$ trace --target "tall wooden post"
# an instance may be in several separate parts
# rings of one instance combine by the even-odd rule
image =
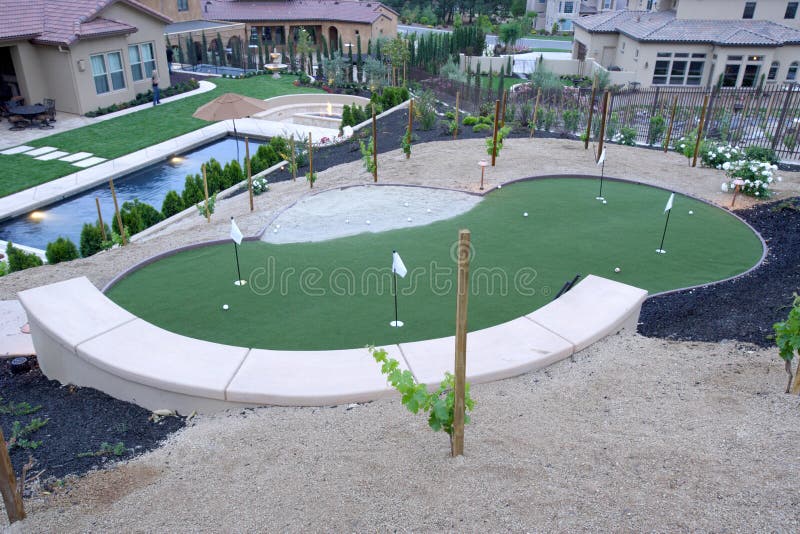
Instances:
[[[413,107],[414,101],[412,97],[409,102],[407,134],[409,142],[410,144],[412,136],[413,120]],[[406,154],[406,159],[410,159],[410,152]]]
[[[312,138],[312,134],[313,133],[309,132],[308,139],[309,166],[309,178],[310,188],[313,188],[314,179],[313,162],[313,151]]]
[[[533,138],[535,134],[535,131],[538,114],[542,92],[541,86],[538,90],[532,117],[532,122],[531,127],[530,138]]]
[[[497,144],[498,129],[500,106],[500,100],[498,99],[495,103],[495,115],[493,135],[492,154],[491,164],[494,168],[496,160]]]
[[[22,498],[18,491],[14,472],[7,449],[2,429],[0,429],[0,490],[10,524],[23,519],[26,517]]]
[[[115,190],[113,182],[113,179],[110,179],[109,182],[115,209],[116,218],[120,229],[121,238],[123,246],[127,244],[124,227],[122,221]]]
[[[589,107],[588,115],[588,119],[585,138],[584,144],[584,148],[588,149],[590,137],[591,137],[591,130],[593,117],[594,105],[596,95],[597,79],[596,75],[593,83],[590,100]]]
[[[251,171],[251,164],[249,150],[249,141],[247,136],[245,137],[246,157],[246,173],[247,177],[249,194],[250,210],[251,212],[254,211],[254,198],[253,185]]]
[[[378,182],[377,163],[377,155],[378,151],[377,138],[377,129],[375,107],[373,103],[372,108],[372,127],[373,149],[373,158],[374,170],[373,172],[374,182]]]
[[[458,128],[459,124],[459,109],[460,91],[457,91],[456,95],[455,116],[455,128],[453,132],[453,140],[457,139]]]
[[[597,161],[602,153],[606,128],[607,111],[609,99],[609,91],[605,90],[603,98],[602,111],[601,125],[599,135],[598,145],[596,157]]]
[[[105,230],[99,201],[99,197],[96,197],[96,205],[98,216],[99,224],[101,231],[103,242],[107,241],[107,238]]]
[[[703,130],[705,119],[706,112],[708,105],[709,100],[709,96],[707,93],[704,97],[703,106],[701,111],[701,115],[698,127],[697,137],[693,156],[692,167],[696,167],[696,164],[699,150],[702,139]]]
[[[297,170],[296,165],[296,161],[295,144],[294,133],[290,137],[290,147],[291,153],[290,157],[291,163],[292,177],[293,181],[296,181],[296,172]]]
[[[206,172],[206,168],[205,164],[202,164],[201,169],[203,178],[204,192],[204,196],[205,198],[204,202],[204,206],[207,223],[210,223],[209,200],[208,186],[207,181]]]
[[[465,386],[467,327],[467,311],[469,287],[470,231],[462,228],[459,232],[458,261],[458,279],[456,319],[455,354],[455,363],[454,367],[455,375],[453,432],[451,440],[451,457],[463,455],[464,449],[465,390]]]
[[[669,146],[673,129],[674,121],[676,113],[678,100],[678,96],[674,96],[669,123],[667,133],[664,144],[664,152],[667,153],[669,149]]]

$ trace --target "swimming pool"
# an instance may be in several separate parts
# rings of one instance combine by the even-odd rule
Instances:
[[[94,223],[97,218],[95,198],[99,198],[104,221],[110,225],[114,214],[114,207],[108,182],[57,203],[38,209],[0,224],[0,239],[44,250],[47,244],[61,236],[71,239],[75,244],[79,244],[81,230],[84,223]],[[177,157],[150,166],[115,180],[114,182],[119,204],[137,198],[160,211],[165,195],[171,190],[182,192],[186,175],[199,173],[202,164],[213,157],[223,165],[236,158],[236,141],[233,137],[222,139]],[[252,152],[264,141],[250,139]],[[240,148],[243,153],[243,145],[240,140]]]

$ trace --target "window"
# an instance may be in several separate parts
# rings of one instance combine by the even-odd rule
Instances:
[[[754,19],[754,13],[756,8],[756,4],[755,0],[750,2],[745,2],[744,11],[742,17],[744,19]]]
[[[574,11],[574,1],[564,1],[559,3],[559,12],[561,13],[568,14],[572,14]]]
[[[768,74],[768,80],[772,81],[776,79],[780,65],[779,62],[775,61],[777,62],[772,62]]]
[[[189,7],[188,6],[188,0],[177,0],[177,7],[179,12],[188,11]]]
[[[611,7],[611,1],[613,0],[604,0],[603,3],[603,9],[610,9]]]
[[[653,8],[654,0],[648,0],[646,10],[650,11]]]
[[[110,53],[90,56],[91,65],[97,94],[101,94],[126,88],[125,83],[123,67],[120,52],[108,52]]]
[[[745,68],[741,84],[741,87],[751,87],[755,86],[758,76],[760,69],[760,65],[752,64],[747,64]]]
[[[785,13],[784,18],[787,19],[792,19],[796,18],[798,7],[799,2],[794,1],[792,2],[788,2]]]
[[[727,64],[725,68],[723,79],[723,87],[735,87],[738,79],[738,76],[741,65],[737,64]]]
[[[797,81],[797,76],[798,68],[800,65],[796,60],[795,62],[791,63],[787,72],[786,81]]]
[[[155,62],[152,43],[146,43],[142,44],[132,45],[128,47],[129,53],[129,60],[131,67],[132,77],[134,81],[140,81],[144,79],[150,78],[155,67]]]
[[[705,60],[689,60],[684,58],[688,57],[689,53],[675,53],[675,59],[660,59],[655,62],[654,73],[652,85],[678,85],[701,86],[703,74],[705,64]],[[670,53],[658,53],[656,57],[663,58],[670,58],[674,55]],[[692,54],[699,59],[705,58],[705,54]]]

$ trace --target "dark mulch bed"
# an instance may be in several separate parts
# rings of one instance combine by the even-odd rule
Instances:
[[[764,347],[772,345],[772,324],[786,318],[793,299],[793,293],[800,289],[800,200],[796,198],[787,201],[777,201],[736,212],[761,234],[768,246],[768,253],[762,265],[748,274],[732,281],[650,298],[644,304],[640,318],[639,332],[647,336],[683,340],[708,341],[735,340],[748,342]]]
[[[729,338],[765,346],[771,343],[766,337],[771,331],[771,325],[785,316],[794,292],[800,284],[800,212],[793,210],[774,211],[775,202],[739,213],[763,235],[770,247],[766,262],[751,274],[730,282],[648,299],[642,310],[640,332],[644,335],[686,340],[717,341]],[[37,368],[24,374],[12,375],[8,361],[0,361],[0,406],[6,407],[9,401],[42,406],[35,414],[17,416],[0,413],[0,422],[8,440],[14,420],[27,425],[33,417],[48,418],[49,422],[29,438],[43,442],[34,450],[14,448],[11,455],[17,473],[32,453],[37,463],[33,471],[46,470],[43,477],[60,478],[67,474],[82,474],[117,457],[110,455],[78,457],[81,453],[99,451],[103,442],[113,444],[123,442],[126,450],[123,459],[155,448],[166,436],[186,425],[183,418],[168,417],[156,423],[148,420],[151,412],[88,388],[61,387],[57,382],[47,380]],[[400,139],[407,123],[407,111],[401,111],[378,120],[378,152],[382,153],[400,148]],[[315,171],[321,171],[333,166],[360,159],[361,155],[356,140],[318,150],[314,155]],[[448,140],[452,138],[440,125],[429,131],[420,130],[416,122],[415,143]],[[466,126],[458,138],[486,138],[492,131],[475,133]],[[517,128],[510,137],[528,137],[528,129]],[[359,133],[361,139],[371,135],[371,128],[366,128]],[[552,134],[537,132],[537,137],[562,137]],[[795,199],[793,205],[800,206],[800,200]],[[300,170],[299,175],[304,175],[308,168]],[[281,173],[286,180],[289,173]]]
[[[27,373],[12,374],[10,360],[0,360],[0,424],[7,442],[12,438],[12,425],[18,420],[23,428],[36,418],[49,421],[26,439],[40,443],[35,449],[14,447],[10,451],[11,460],[18,474],[31,455],[36,460],[30,474],[43,470],[42,479],[59,479],[68,474],[82,474],[94,468],[101,467],[110,460],[129,458],[157,447],[164,438],[185,425],[184,417],[166,417],[157,422],[150,421],[151,412],[132,404],[117,400],[91,388],[62,387],[55,381],[47,380],[35,364]],[[100,452],[103,442],[113,445],[122,442],[125,450],[122,455],[108,454],[78,457],[80,453]],[[24,402],[34,408],[40,406],[33,414],[8,414],[9,403],[16,405]]]

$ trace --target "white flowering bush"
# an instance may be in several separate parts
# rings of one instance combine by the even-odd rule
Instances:
[[[684,155],[687,159],[690,162],[693,157],[697,139],[697,130],[692,130],[691,132],[675,141],[673,146],[675,151]]]
[[[759,198],[767,198],[771,195],[770,186],[775,182],[780,182],[782,178],[774,176],[777,166],[769,163],[752,160],[741,159],[736,161],[726,162],[722,164],[722,168],[730,180],[723,184],[723,191],[735,191],[735,180],[742,180],[740,191],[747,195]]]
[[[253,192],[255,195],[259,195],[269,190],[269,185],[265,177],[261,177],[253,179],[252,184],[253,188]]]
[[[703,166],[719,169],[723,169],[723,163],[737,161],[744,159],[744,152],[740,149],[729,144],[724,145],[713,142],[704,143],[700,151],[701,158]]]

